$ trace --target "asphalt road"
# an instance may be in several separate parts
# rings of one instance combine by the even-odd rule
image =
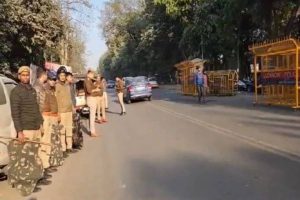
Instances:
[[[136,102],[126,106],[128,114],[124,116],[119,116],[120,107],[115,103],[116,98],[111,92],[110,103],[109,123],[97,126],[97,131],[103,135],[98,138],[85,137],[84,149],[77,153],[70,156],[51,178],[52,184],[48,186],[43,186],[41,191],[25,199],[52,200],[197,200],[300,200],[300,123],[299,113],[288,109],[259,106],[254,108],[251,103],[252,99],[250,95],[242,94],[235,97],[210,97],[208,103],[200,106],[193,97],[180,96],[176,90],[160,89],[154,91],[153,101]],[[6,182],[2,181],[0,185],[0,200],[15,200],[24,199],[13,189],[9,188]]]

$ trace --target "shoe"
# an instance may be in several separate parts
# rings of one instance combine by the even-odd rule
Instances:
[[[53,182],[45,179],[40,179],[37,184],[38,185],[49,185]]]
[[[97,137],[99,136],[95,133],[91,133],[91,137]]]
[[[76,153],[78,151],[74,149],[67,149],[67,151],[66,152],[70,154],[71,153]]]
[[[35,190],[34,188],[33,193],[37,193],[37,192],[41,191],[41,188],[39,187],[35,187]]]
[[[45,173],[49,174],[50,173],[56,172],[58,170],[55,168],[52,167],[45,169]]]
[[[47,174],[45,170],[45,172],[43,178],[48,179],[52,178],[52,175],[48,173]]]
[[[124,112],[123,111],[123,115],[126,115],[128,113]]]
[[[68,156],[67,152],[63,152],[63,157],[65,158],[69,157]]]
[[[95,122],[101,124],[103,122],[100,120],[95,120]]]

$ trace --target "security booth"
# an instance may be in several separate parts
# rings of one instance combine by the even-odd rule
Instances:
[[[183,61],[175,65],[175,68],[177,68],[181,84],[181,88],[182,94],[187,95],[193,95],[193,96],[197,95],[197,91],[194,82],[194,76],[196,72],[196,66],[203,67],[204,67],[204,63],[207,61],[201,59],[195,58],[197,59]]]
[[[238,73],[234,70],[216,70],[214,71],[205,71],[208,77],[208,84],[210,92],[210,95],[222,96],[235,95],[237,91]],[[196,66],[204,67],[204,64],[208,61],[199,59],[195,59],[193,60],[189,60],[181,62],[175,65],[175,66],[179,72],[179,75],[182,88],[181,88],[183,95],[193,95],[193,96],[197,95],[197,91],[194,82],[194,76],[196,72]]]
[[[238,76],[238,74],[236,70],[219,70],[215,71],[207,71],[208,77],[208,81],[211,95],[222,96],[231,96],[236,95],[237,91],[238,91],[238,87],[237,83],[239,79]]]
[[[279,40],[271,41],[255,44],[249,48],[252,52],[254,56],[254,60],[252,69],[254,76],[255,91],[255,95],[254,104],[260,103],[270,105],[279,105],[288,106],[294,108],[299,108],[299,103],[300,99],[299,94],[299,78],[300,64],[299,55],[300,43],[299,39],[291,38],[286,38]],[[258,95],[258,89],[261,89],[261,93],[262,94]]]

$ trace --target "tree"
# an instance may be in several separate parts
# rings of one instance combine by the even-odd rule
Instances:
[[[62,28],[63,24],[61,22],[62,16],[58,5],[51,1],[45,0],[33,0],[29,1],[13,0],[3,0],[0,4],[0,53],[0,59],[1,57],[0,65],[3,67],[15,68],[22,64],[26,64],[35,63],[39,64],[43,63],[44,57],[44,53],[49,49],[53,48],[57,45],[62,34]]]

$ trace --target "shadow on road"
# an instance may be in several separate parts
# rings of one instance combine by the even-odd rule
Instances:
[[[200,157],[202,155],[179,154],[164,161],[157,161],[152,163],[148,161],[138,160],[134,160],[131,167],[132,173],[136,174],[137,178],[132,184],[127,187],[132,195],[129,199],[153,199],[188,200],[261,200],[271,199],[276,200],[284,199],[297,200],[300,194],[299,164],[292,163],[274,154],[262,151],[244,148],[246,149],[239,149],[237,154],[240,154],[246,158],[247,162],[253,162],[257,165],[248,166],[247,163],[236,164],[229,160],[222,162],[214,162],[212,159]]]

